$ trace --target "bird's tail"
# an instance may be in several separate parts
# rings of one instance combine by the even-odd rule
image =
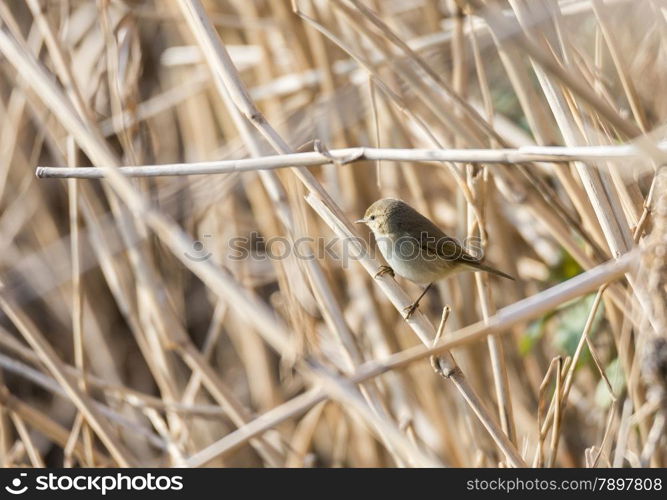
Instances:
[[[477,263],[470,266],[476,270],[480,270],[488,272],[514,281],[517,280],[512,276],[508,274],[498,270],[490,266],[481,263]]]

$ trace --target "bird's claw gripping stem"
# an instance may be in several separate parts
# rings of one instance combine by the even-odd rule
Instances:
[[[418,307],[419,306],[419,302],[417,301],[408,306],[403,309],[403,311],[405,314],[405,318],[406,320],[410,318],[414,313]]]
[[[386,274],[389,274],[393,279],[395,276],[395,274],[393,270],[390,266],[385,265],[381,265],[379,268],[378,272],[374,275],[374,279],[382,276]]]

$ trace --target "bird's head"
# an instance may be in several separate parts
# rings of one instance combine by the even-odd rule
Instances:
[[[392,198],[385,198],[376,201],[368,207],[363,218],[354,222],[366,224],[376,235],[387,234],[390,230],[388,222],[389,222],[390,216],[394,215],[403,208],[406,204],[400,200]]]

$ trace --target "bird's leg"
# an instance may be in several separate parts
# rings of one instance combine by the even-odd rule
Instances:
[[[390,266],[386,265],[381,265],[379,268],[378,272],[374,275],[374,279],[382,276],[386,274],[389,274],[392,278],[396,276],[395,275],[393,270]]]
[[[432,283],[429,283],[425,288],[417,299],[409,306],[403,309],[406,314],[405,319],[409,319],[415,311],[419,305],[420,301],[430,288],[432,285]]]

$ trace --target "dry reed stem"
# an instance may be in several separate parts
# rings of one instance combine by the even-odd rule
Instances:
[[[134,460],[122,444],[118,442],[115,434],[106,419],[99,414],[92,404],[90,400],[67,376],[64,369],[64,365],[50,345],[37,329],[32,322],[14,302],[12,298],[5,296],[0,288],[0,305],[4,311],[11,319],[31,346],[35,350],[59,384],[67,391],[70,398],[85,417],[87,421],[95,431],[110,453],[121,467],[128,467],[134,465]]]
[[[512,149],[401,149],[358,147],[328,150],[326,155],[318,152],[311,152],[261,156],[257,158],[157,165],[129,166],[119,168],[120,172],[129,177],[144,177],[190,175],[219,174],[297,167],[315,166],[333,164],[337,166],[344,166],[355,162],[372,161],[402,162],[407,161],[421,163],[440,162],[496,164],[519,164],[529,162],[568,163],[573,161],[622,160],[640,159],[644,157],[642,150],[632,145],[618,145],[614,146],[598,146],[550,147],[528,146]],[[80,167],[74,168],[38,166],[35,175],[40,178],[104,178],[103,168],[89,167]],[[662,151],[667,152],[667,145],[659,145]]]

